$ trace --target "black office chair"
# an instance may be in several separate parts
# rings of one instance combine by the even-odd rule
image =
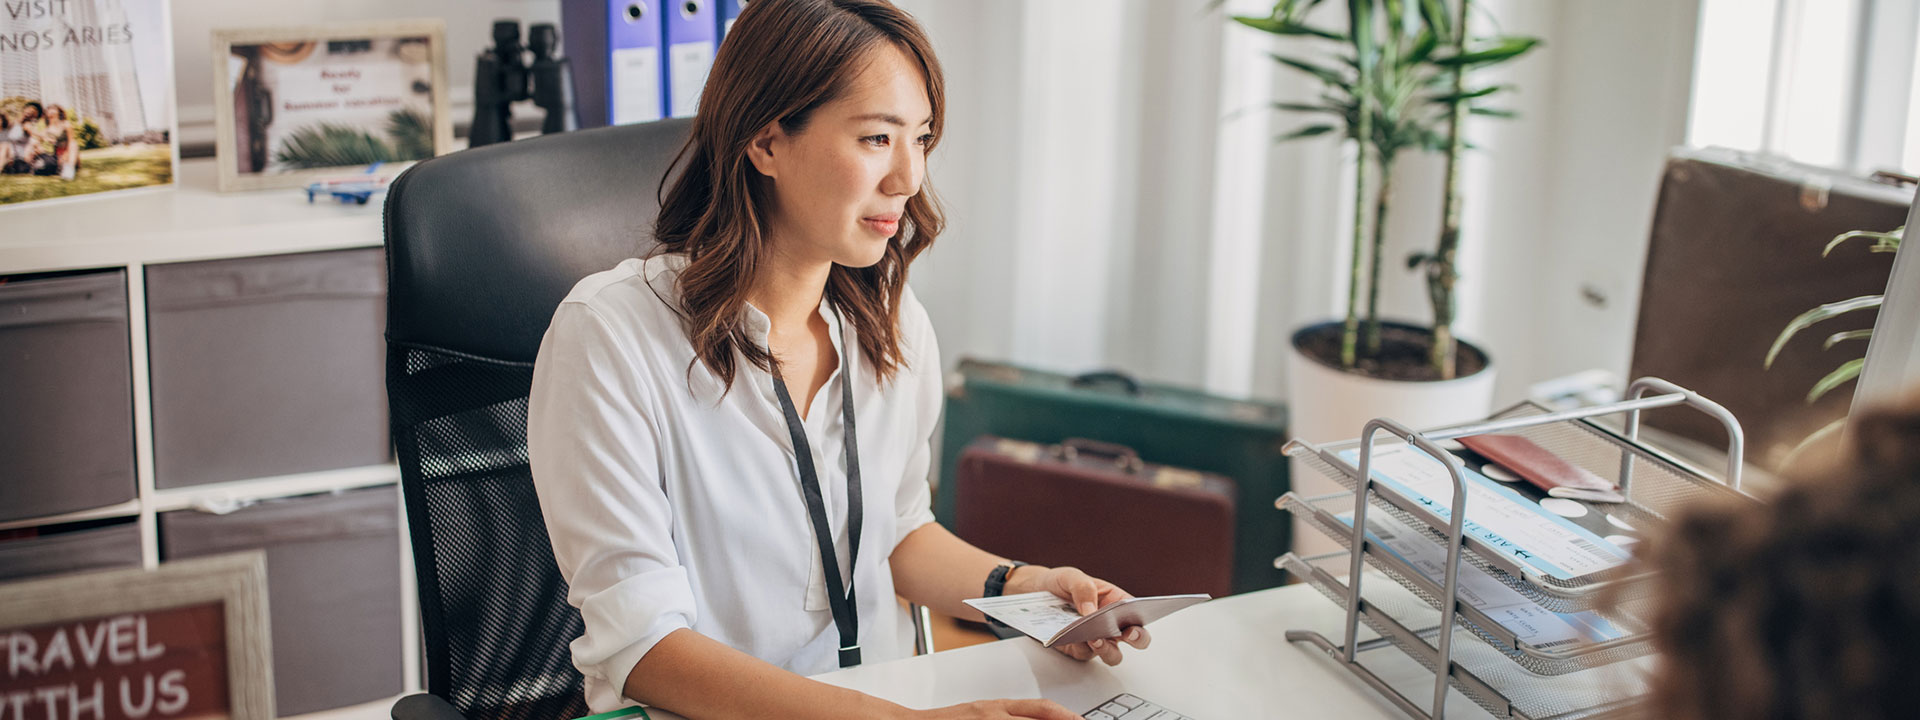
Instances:
[[[586,715],[581,676],[571,664],[568,644],[583,631],[579,613],[566,602],[567,587],[557,570],[532,484],[527,456],[527,399],[538,345],[560,300],[579,279],[645,251],[658,205],[655,193],[662,174],[688,135],[690,121],[675,120],[554,135],[460,152],[414,165],[391,185],[384,209],[389,265],[387,380],[393,437],[410,528],[425,644],[426,695],[405,697],[392,708],[395,720],[555,720]]]
[[[579,613],[568,604],[531,482],[526,439],[527,401],[538,345],[559,302],[579,279],[642,253],[649,245],[660,177],[689,134],[690,120],[672,120],[560,134],[468,150],[417,164],[393,182],[384,207],[389,271],[387,380],[392,429],[412,543],[424,637],[427,694],[408,696],[394,705],[394,720],[558,720],[586,715],[582,677],[571,664],[568,644],[583,631]],[[926,610],[912,607],[917,653],[931,651]]]

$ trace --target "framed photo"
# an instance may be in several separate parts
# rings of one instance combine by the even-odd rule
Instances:
[[[168,0],[31,0],[6,3],[7,13],[0,16],[0,208],[33,202],[172,184],[177,160],[172,51]]]
[[[215,30],[213,36],[217,165],[221,191],[301,186],[320,177],[334,177],[378,163],[409,163],[450,151],[453,129],[449,112],[443,23],[438,20],[411,20],[291,28]]]
[[[0,585],[0,629],[8,671],[0,676],[0,695],[13,703],[11,717],[85,717],[103,720],[272,720],[274,710],[264,553],[254,551],[160,565],[157,569],[111,570]]]

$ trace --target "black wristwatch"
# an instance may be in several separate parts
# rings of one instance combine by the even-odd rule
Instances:
[[[993,569],[987,578],[984,588],[983,598],[999,597],[1003,594],[1008,577],[1013,569],[1028,565],[1028,563],[1017,561],[1009,561],[1010,564],[1002,564]]]

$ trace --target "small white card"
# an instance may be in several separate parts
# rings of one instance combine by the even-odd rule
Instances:
[[[1086,616],[1079,615],[1070,602],[1050,592],[1042,591],[994,598],[965,599],[965,603],[1000,622],[1038,640],[1045,647],[1119,636],[1125,628],[1145,625],[1179,610],[1212,599],[1208,594],[1196,594],[1133,598],[1114,602]]]

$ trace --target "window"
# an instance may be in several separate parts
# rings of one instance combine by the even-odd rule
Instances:
[[[1916,36],[1920,34],[1920,0],[1702,0],[1688,143],[1695,146],[1716,145],[1783,156],[1801,162],[1862,172],[1885,169],[1920,170],[1920,55],[1916,54]]]

